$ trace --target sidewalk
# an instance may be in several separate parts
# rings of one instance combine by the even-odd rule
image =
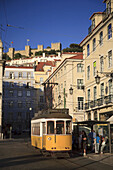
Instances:
[[[80,152],[79,152],[75,150],[71,152],[73,152],[74,155],[74,153],[80,155],[78,156],[83,156],[85,158],[91,159],[98,162],[103,162],[101,163],[107,164],[113,166],[113,153],[107,153],[101,154],[91,153],[87,153],[87,155],[85,156],[81,155]]]

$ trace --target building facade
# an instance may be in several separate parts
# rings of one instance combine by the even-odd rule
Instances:
[[[74,53],[72,57],[65,58],[58,66],[52,74],[48,77],[44,83],[45,83],[45,95],[46,103],[49,108],[69,108],[69,114],[73,117],[73,121],[83,121],[84,119],[84,106],[83,108],[84,100],[84,73],[83,75],[84,70],[83,61],[83,57],[82,53]],[[70,92],[71,89],[71,94]]]
[[[3,129],[4,133],[8,133],[7,132],[10,127],[12,127],[12,130],[17,132],[22,133],[23,130],[29,130],[30,128],[30,123],[31,119],[36,111],[37,103],[37,91],[34,87],[35,80],[34,79],[34,68],[32,67],[28,67],[10,66],[6,66],[5,69],[3,80]]]
[[[2,103],[3,89],[3,63],[4,63],[2,59],[3,51],[3,45],[1,39],[0,41],[0,138],[2,138],[2,119],[3,115],[2,108]]]
[[[88,34],[85,38],[80,44],[83,48],[83,54],[85,70],[85,107],[86,119],[89,120],[106,120],[113,115],[113,73],[112,75],[113,69],[113,35],[112,31],[113,25],[113,0],[103,0],[106,5],[106,10],[103,12],[99,12],[95,13],[90,17],[91,23],[91,25],[88,30]],[[94,78],[99,78],[100,82],[96,82]]]

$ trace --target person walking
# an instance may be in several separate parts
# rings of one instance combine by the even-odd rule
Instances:
[[[87,144],[87,136],[85,131],[83,129],[82,134],[82,143],[83,151],[83,155],[86,156],[86,152]]]

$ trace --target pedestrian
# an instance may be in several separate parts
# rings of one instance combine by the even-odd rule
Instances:
[[[103,154],[103,151],[106,145],[106,142],[104,137],[102,137],[101,150],[101,154]]]
[[[82,137],[82,132],[80,130],[79,135],[79,150],[81,150]]]
[[[83,151],[83,155],[86,156],[86,152],[87,144],[87,136],[85,131],[83,129],[82,134],[82,143]]]
[[[88,136],[90,140],[91,148],[91,152],[95,151],[94,150],[94,140],[96,136],[96,134],[94,130],[92,129],[90,133],[89,132]]]
[[[98,134],[97,132],[97,134],[94,141],[95,145],[95,153],[99,153],[100,140],[100,138]]]

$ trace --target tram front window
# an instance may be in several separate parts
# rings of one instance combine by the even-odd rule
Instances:
[[[66,134],[70,134],[71,132],[71,121],[66,121]]]
[[[47,134],[54,134],[54,121],[48,121],[47,124]]]
[[[64,121],[57,121],[56,124],[56,134],[64,134]]]

